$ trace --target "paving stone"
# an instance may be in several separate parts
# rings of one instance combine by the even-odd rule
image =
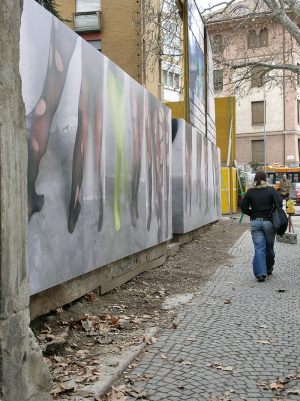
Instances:
[[[179,312],[177,318],[179,325],[176,331],[166,327],[157,342],[142,359],[139,366],[131,371],[152,375],[148,382],[140,385],[154,390],[154,394],[149,396],[149,401],[207,401],[214,398],[224,399],[224,393],[230,389],[236,390],[231,395],[231,401],[241,401],[241,397],[251,401],[270,401],[274,396],[274,392],[256,387],[258,382],[276,382],[277,376],[295,375],[299,366],[300,332],[300,271],[299,267],[300,247],[283,243],[275,243],[276,263],[273,275],[263,283],[259,283],[254,280],[251,268],[253,249],[250,235],[247,231],[229,252],[234,258],[232,267],[228,268],[220,267],[214,276],[194,298],[192,304],[184,306]],[[219,363],[221,367],[232,366],[234,372],[230,373],[209,365],[214,363]],[[284,393],[279,398],[285,401],[298,399]],[[161,352],[167,354],[170,359],[163,361],[160,356]],[[192,362],[191,366],[178,362],[181,359]],[[191,343],[187,341],[187,337],[196,337],[196,341]],[[224,304],[225,299],[231,299],[231,304]],[[176,387],[180,384],[185,386],[181,391]],[[287,292],[277,292],[284,288]],[[270,344],[262,343],[270,340]]]

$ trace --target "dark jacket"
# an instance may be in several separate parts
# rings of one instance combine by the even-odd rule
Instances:
[[[282,202],[281,198],[276,190],[272,187],[265,187],[257,186],[259,187],[250,188],[247,192],[242,202],[241,208],[243,213],[249,215],[251,219],[258,218],[269,218],[273,207],[276,204],[282,207]]]

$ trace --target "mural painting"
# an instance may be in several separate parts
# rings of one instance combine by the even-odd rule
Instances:
[[[94,269],[167,240],[172,237],[171,156],[171,112],[118,67],[32,0],[25,0],[21,29],[21,55],[20,66],[23,96],[26,112],[26,134],[28,150],[28,174],[29,262],[31,295],[81,275]]]
[[[220,161],[219,150],[212,142],[202,135],[193,127],[182,119],[177,120],[172,120],[173,158],[172,183],[173,183],[173,232],[180,234],[188,232],[211,222],[218,220],[221,216],[220,187]]]
[[[213,66],[212,49],[210,39],[208,35],[206,35],[206,39],[207,69],[207,137],[216,145],[216,137],[215,116],[214,92],[213,70]]]
[[[206,131],[206,119],[205,115],[206,111],[206,84],[205,61],[205,49],[204,36],[205,28],[198,8],[196,4],[195,0],[188,0],[188,47],[189,69],[189,85],[190,117],[190,121],[193,126],[195,126],[204,136]]]

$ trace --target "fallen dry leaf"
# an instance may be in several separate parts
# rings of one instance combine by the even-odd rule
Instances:
[[[181,362],[183,365],[191,366],[192,364],[190,361],[184,360]]]
[[[271,383],[269,387],[272,390],[278,390],[280,391],[284,389],[284,385],[282,383],[274,382],[276,383]]]
[[[149,345],[153,344],[157,342],[157,338],[156,337],[148,336],[144,336],[143,339],[144,342]]]
[[[92,290],[92,292],[87,293],[85,296],[88,301],[91,302],[95,299],[95,294]]]
[[[218,363],[213,363],[210,365],[207,366],[209,367],[216,368],[216,369],[228,372],[232,372],[233,371],[233,367],[232,366],[228,366],[224,367],[220,364]]]
[[[126,390],[125,394],[131,396],[131,397],[135,397],[135,399],[147,399],[148,397],[148,392],[145,390],[141,389],[137,387],[133,387],[131,388]]]
[[[230,299],[226,299],[224,302],[224,304],[231,304],[231,300]]]
[[[195,337],[190,337],[186,338],[186,341],[191,341],[192,342],[197,341],[197,338]]]
[[[298,395],[300,395],[300,389],[299,389],[295,388],[297,389],[292,389],[287,392],[287,394]]]
[[[162,359],[168,359],[168,356],[164,354],[161,353],[160,356]]]
[[[269,345],[272,343],[268,340],[257,340],[257,343],[264,344],[268,344]]]
[[[269,384],[264,382],[257,382],[257,386],[263,389],[268,390],[269,390]]]

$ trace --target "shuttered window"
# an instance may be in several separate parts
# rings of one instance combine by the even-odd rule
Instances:
[[[252,123],[253,125],[260,124],[264,124],[264,102],[262,101],[258,101],[256,102],[251,102],[252,116]]]
[[[213,72],[214,86],[214,91],[223,90],[223,70],[214,70]]]
[[[259,41],[260,43],[259,42],[260,47],[267,47],[268,45],[268,30],[269,29],[265,28],[261,30],[259,34]]]
[[[84,12],[100,11],[100,0],[76,0],[76,11],[77,13]]]
[[[257,38],[256,31],[253,30],[248,33],[248,48],[253,49],[253,48],[257,48]]]
[[[255,162],[261,163],[264,162],[264,140],[252,140],[252,161]]]
[[[213,52],[218,53],[224,52],[223,51],[223,39],[221,35],[216,35],[213,37],[212,46]]]

